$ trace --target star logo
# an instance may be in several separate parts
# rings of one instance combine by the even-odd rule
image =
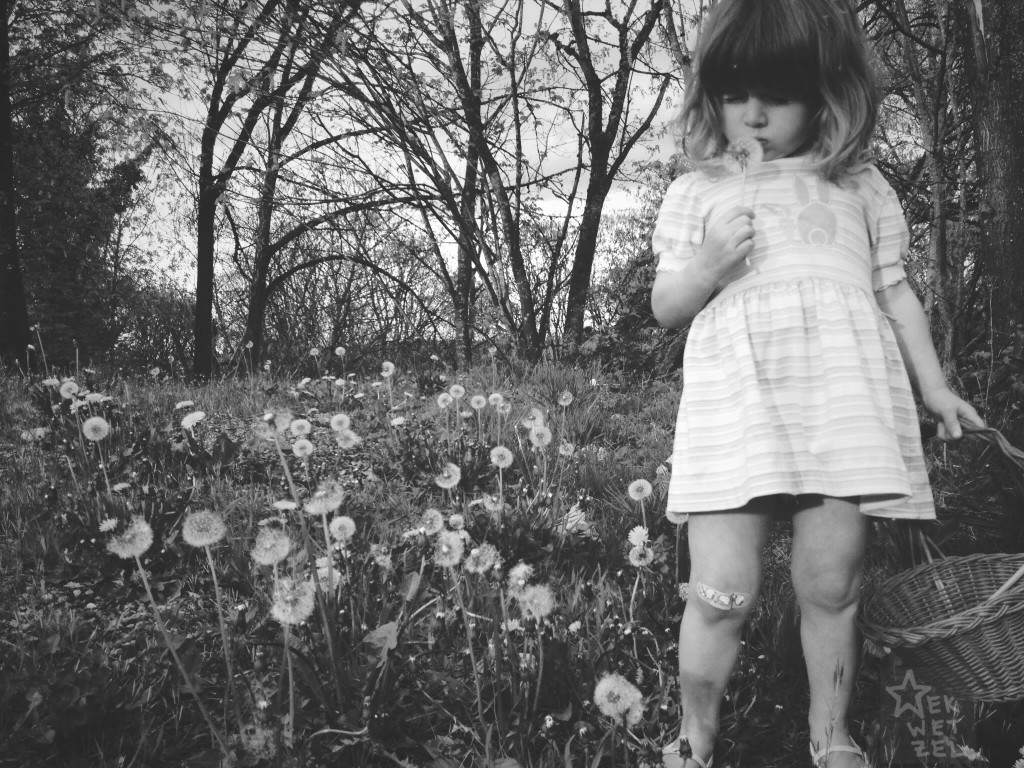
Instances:
[[[900,717],[904,711],[909,711],[924,720],[925,714],[922,699],[925,694],[932,690],[932,686],[917,683],[913,670],[908,668],[904,674],[902,683],[886,687],[886,692],[896,700],[895,717]]]

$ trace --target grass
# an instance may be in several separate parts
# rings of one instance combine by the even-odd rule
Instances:
[[[677,724],[676,634],[683,607],[675,586],[687,573],[685,534],[664,520],[666,470],[680,382],[674,378],[637,382],[603,371],[543,365],[514,376],[490,364],[457,376],[439,364],[427,371],[352,376],[319,359],[316,378],[253,376],[193,386],[170,377],[108,378],[81,371],[76,394],[61,393],[63,382],[0,376],[0,598],[13,609],[0,630],[0,765],[133,766],[221,765],[522,766],[651,766]],[[765,582],[725,704],[720,765],[787,766],[806,763],[806,694],[784,528],[779,527],[766,556]],[[879,660],[865,658],[854,716],[877,755],[885,745],[878,709]],[[614,672],[640,697],[632,710],[617,712],[594,703],[595,684]],[[876,582],[899,565],[899,536],[888,532],[873,548],[868,580]],[[966,459],[939,456],[934,467],[945,499],[963,476],[977,474]],[[223,538],[195,547],[194,514],[208,510],[227,527]],[[283,536],[288,552],[254,561],[254,543]],[[149,547],[127,535],[135,519],[153,534]],[[99,417],[110,433],[91,441],[86,419]],[[331,426],[337,413],[347,414],[354,438]],[[490,452],[507,446],[512,461],[499,469]],[[651,482],[651,496],[628,491],[637,478]],[[460,477],[448,489],[444,467],[456,465]],[[498,392],[504,403],[472,401]]]

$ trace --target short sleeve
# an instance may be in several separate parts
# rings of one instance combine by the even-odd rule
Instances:
[[[904,259],[909,249],[909,233],[899,200],[893,189],[886,184],[885,193],[878,211],[877,217],[873,223],[871,235],[872,285],[874,291],[881,291],[906,279],[904,267]]]
[[[696,174],[691,173],[676,179],[668,189],[659,212],[652,238],[653,251],[658,260],[656,270],[673,272],[682,270],[689,259],[693,257],[704,238],[704,222],[700,198],[697,193]]]

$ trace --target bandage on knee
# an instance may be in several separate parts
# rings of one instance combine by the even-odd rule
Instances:
[[[709,586],[699,580],[696,584],[696,593],[703,601],[715,608],[723,611],[727,611],[744,606],[748,599],[746,595],[736,592],[726,593]],[[689,584],[681,584],[680,589],[680,595],[685,601],[689,595]]]

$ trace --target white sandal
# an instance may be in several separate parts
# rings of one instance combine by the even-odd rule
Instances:
[[[681,736],[662,748],[662,758],[664,768],[685,768],[687,759],[697,764],[698,768],[713,768],[713,753],[705,761],[694,754],[687,736]]]
[[[812,744],[810,748],[811,757],[814,768],[822,768],[822,763],[830,754],[837,753],[850,753],[859,756],[866,767],[870,767],[867,757],[860,747],[854,743],[850,745],[836,745],[828,746],[820,750],[816,751]]]

